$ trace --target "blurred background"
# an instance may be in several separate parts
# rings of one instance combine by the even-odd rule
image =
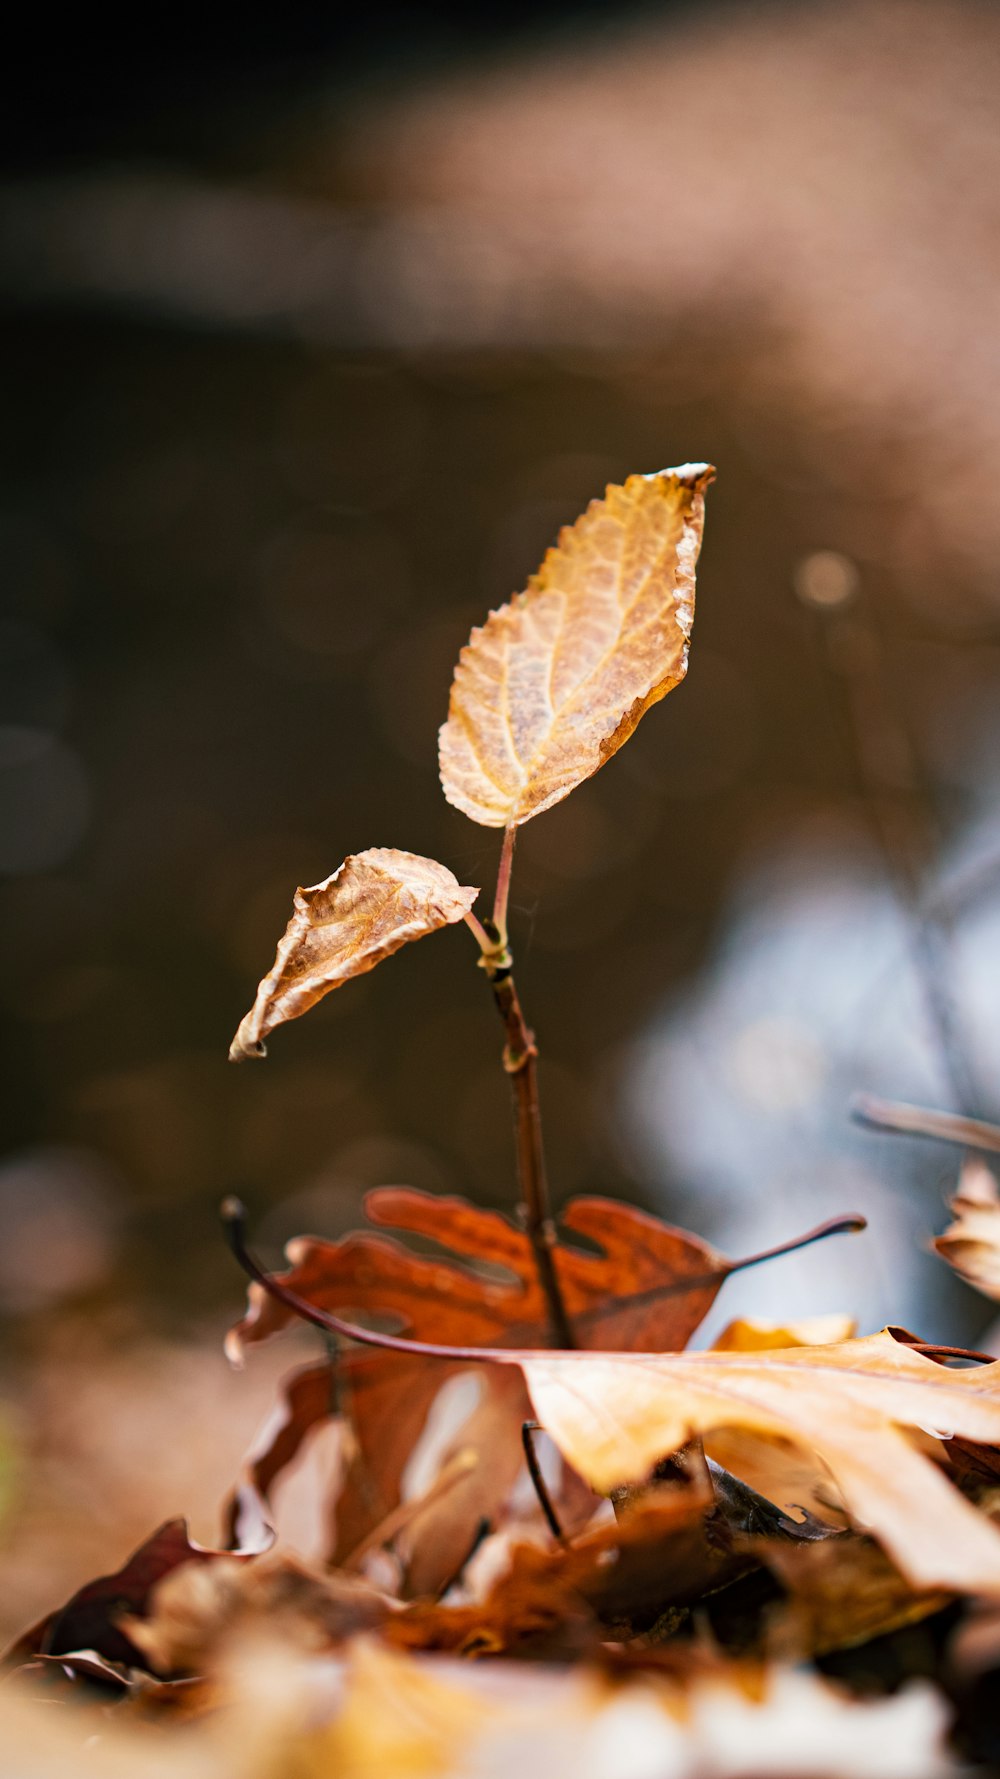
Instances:
[[[1000,1116],[1000,332],[1000,13],[974,0],[672,5],[385,10],[337,27],[317,10],[159,42],[36,46],[10,62],[0,209],[5,416],[0,524],[0,964],[6,1129],[0,1179],[2,1629],[11,1629],[126,1553],[166,1513],[189,1511],[202,1538],[289,1355],[264,1353],[234,1379],[217,1349],[243,1291],[217,1231],[219,1198],[241,1191],[270,1260],[297,1231],[345,1232],[370,1185],[401,1182],[513,1206],[512,1150],[497,1023],[464,928],[411,948],[273,1039],[266,1065],[231,1069],[226,1046],[272,957],[295,891],[371,844],[423,851],[490,888],[499,844],[443,802],[435,749],[455,657],[472,624],[524,583],[556,531],[611,480],[695,458],[714,461],[690,675],[603,773],[521,833],[513,894],[519,984],[542,1045],[546,1132],[554,1191],[620,1194],[743,1254],[843,1211],[864,1211],[871,1231],[734,1279],[711,1321],[851,1309],[867,1329],[894,1320],[950,1342],[988,1340],[989,1309],[924,1251],[957,1173],[956,1151],[852,1127],[847,1102],[858,1089]]]

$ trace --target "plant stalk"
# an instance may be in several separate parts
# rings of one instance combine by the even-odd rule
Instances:
[[[502,1064],[511,1081],[521,1216],[533,1251],[539,1282],[545,1299],[550,1333],[555,1346],[574,1349],[576,1343],[555,1266],[556,1235],[551,1215],[543,1142],[538,1085],[538,1052],[534,1037],[525,1019],[513,977],[513,960],[508,943],[507,912],[516,829],[512,826],[505,829],[492,919],[477,924],[489,942],[481,947],[481,966],[486,974],[507,1035]]]

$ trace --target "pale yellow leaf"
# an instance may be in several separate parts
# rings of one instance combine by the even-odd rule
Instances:
[[[302,1015],[327,993],[372,968],[408,942],[462,919],[471,909],[479,890],[459,884],[449,869],[433,860],[394,849],[371,849],[350,857],[324,882],[295,892],[293,916],[279,944],[273,968],[260,983],[254,1005],[240,1024],[230,1050],[231,1061],[265,1055],[264,1039],[276,1026]]]
[[[461,652],[452,687],[448,718],[440,733],[440,775],[447,799],[474,820],[488,826],[519,825],[554,804],[601,767],[631,735],[644,713],[684,678],[694,609],[695,567],[701,543],[705,490],[715,471],[703,463],[628,479],[623,486],[612,485],[561,535],[525,591],[490,616]]]
[[[949,1204],[956,1220],[932,1243],[934,1248],[962,1278],[992,1299],[1000,1300],[1000,1199],[995,1178],[985,1163],[977,1158],[969,1158],[962,1167],[958,1191]]]
[[[659,1458],[715,1427],[738,1426],[808,1444],[830,1469],[854,1523],[873,1533],[914,1586],[942,1586],[974,1592],[1000,1593],[1000,1535],[914,1446],[901,1428],[923,1428],[984,1443],[1000,1442],[1000,1363],[956,1371],[940,1366],[885,1333],[823,1347],[806,1346],[749,1355],[707,1352],[639,1356],[533,1357],[522,1362],[536,1414],[567,1460],[601,1493],[644,1478]]]
[[[728,1324],[713,1344],[712,1350],[718,1352],[750,1352],[799,1346],[831,1344],[849,1339],[855,1334],[856,1322],[849,1316],[837,1312],[780,1324],[772,1324],[739,1317]]]

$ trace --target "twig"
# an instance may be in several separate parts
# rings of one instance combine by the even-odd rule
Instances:
[[[504,832],[495,896],[492,923],[500,943],[506,946],[507,940],[507,917],[514,848],[517,829],[513,826],[507,826]]]
[[[552,1221],[543,1143],[538,1084],[538,1053],[534,1036],[525,1019],[513,977],[513,960],[507,936],[507,914],[516,828],[505,828],[492,920],[478,924],[487,942],[480,940],[481,960],[507,1035],[502,1064],[511,1081],[514,1115],[517,1170],[524,1227],[532,1246],[538,1278],[545,1300],[553,1343],[566,1350],[576,1345],[557,1274],[554,1253],[556,1237]]]
[[[938,1140],[989,1153],[1000,1153],[1000,1126],[966,1116],[878,1098],[870,1095],[858,1095],[851,1101],[850,1112],[854,1121],[867,1127]]]
[[[554,1538],[561,1544],[565,1542],[564,1533],[542,1473],[534,1443],[534,1435],[545,1430],[537,1420],[525,1420],[522,1425],[522,1441],[527,1468],[540,1506]]]

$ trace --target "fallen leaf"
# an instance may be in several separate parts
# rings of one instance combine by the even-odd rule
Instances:
[[[316,1574],[288,1551],[263,1556],[251,1565],[232,1558],[209,1565],[188,1562],[171,1572],[152,1590],[143,1618],[124,1617],[121,1625],[151,1671],[157,1674],[203,1674],[213,1666],[228,1638],[261,1629],[280,1636],[285,1646],[317,1650],[329,1648],[358,1633],[378,1628],[392,1611],[392,1603],[356,1576]]]
[[[625,743],[646,711],[684,678],[694,609],[695,569],[702,536],[705,490],[715,471],[702,463],[628,479],[623,486],[612,485],[560,537],[523,593],[491,615],[461,652],[452,687],[448,717],[440,733],[440,771],[446,798],[473,820],[489,826],[516,826],[549,808],[595,772]]]
[[[1000,1198],[994,1176],[986,1164],[977,1158],[969,1158],[963,1163],[958,1190],[949,1205],[956,1219],[932,1244],[936,1252],[967,1282],[992,1299],[1000,1301]]]
[[[758,1560],[747,1547],[740,1549],[717,1517],[712,1489],[702,1488],[657,1488],[625,1511],[621,1518],[584,1532],[565,1544],[515,1542],[507,1569],[495,1581],[485,1599],[468,1605],[419,1601],[399,1611],[383,1625],[383,1637],[399,1648],[451,1651],[463,1655],[542,1655],[551,1660],[598,1649],[603,1640],[632,1638],[648,1631],[668,1610],[687,1605],[754,1566]]]
[[[751,1679],[733,1663],[724,1676],[694,1677],[686,1688],[656,1673],[610,1680],[597,1670],[459,1662],[437,1657],[406,1657],[360,1638],[348,1653],[343,1705],[332,1726],[317,1733],[310,1763],[308,1745],[299,1749],[302,1773],[356,1779],[450,1779],[516,1773],[527,1779],[660,1779],[750,1779],[751,1775],[795,1774],[797,1779],[940,1779],[959,1771],[945,1749],[949,1707],[929,1686],[911,1685],[892,1698],[858,1702],[814,1674],[781,1669],[754,1671]]]
[[[878,1545],[848,1532],[823,1541],[801,1543],[762,1541],[756,1546],[763,1561],[787,1591],[787,1599],[770,1616],[765,1639],[766,1654],[773,1660],[799,1661],[862,1644],[922,1620],[947,1606],[952,1595],[943,1590],[913,1588]]]
[[[546,1341],[547,1314],[528,1237],[497,1212],[410,1189],[382,1187],[366,1196],[369,1219],[424,1236],[494,1273],[412,1252],[388,1237],[362,1232],[333,1243],[305,1237],[289,1243],[290,1271],[277,1275],[296,1295],[331,1313],[390,1322],[412,1338],[461,1346],[537,1347]],[[349,1416],[357,1445],[331,1516],[335,1522],[329,1560],[340,1564],[399,1504],[403,1474],[433,1403],[459,1364],[407,1355],[353,1352],[340,1358],[337,1377],[327,1363],[301,1370],[286,1385],[283,1404],[252,1457],[230,1509],[234,1526],[257,1521],[274,1485],[316,1427],[342,1408]],[[581,1346],[627,1351],[680,1349],[687,1343],[730,1273],[748,1262],[728,1260],[700,1239],[617,1201],[583,1197],[568,1204],[560,1220],[568,1235],[580,1234],[604,1250],[596,1254],[559,1242],[554,1260],[567,1309]],[[410,1533],[409,1592],[435,1591],[462,1560],[483,1517],[492,1517],[521,1467],[520,1426],[531,1408],[520,1381],[476,1368],[490,1399],[482,1403],[480,1426],[490,1428],[483,1463]],[[227,1339],[229,1357],[238,1364],[246,1347],[267,1338],[294,1319],[291,1311],[252,1283],[246,1314]],[[464,1427],[445,1451],[444,1460],[470,1437]]]
[[[855,1320],[849,1316],[833,1313],[781,1324],[774,1324],[738,1317],[726,1327],[713,1344],[712,1350],[718,1352],[750,1352],[799,1346],[826,1345],[852,1338],[856,1328]]]
[[[198,1545],[189,1538],[186,1521],[176,1518],[165,1523],[130,1556],[120,1570],[90,1582],[74,1594],[67,1603],[50,1614],[24,1634],[3,1655],[2,1666],[13,1669],[37,1655],[65,1655],[81,1651],[93,1652],[108,1662],[126,1666],[142,1665],[142,1652],[120,1624],[125,1614],[144,1615],[154,1587],[181,1564],[241,1563],[259,1554],[259,1549],[220,1551]]]
[[[229,1053],[232,1061],[266,1055],[263,1039],[276,1027],[307,1012],[321,998],[350,979],[369,971],[408,942],[465,918],[479,891],[459,884],[451,872],[436,861],[394,849],[371,849],[349,857],[325,882],[295,892],[293,915],[279,944],[273,968],[260,983],[254,1005],[239,1026]]]
[[[828,1469],[804,1443],[753,1431],[745,1427],[729,1425],[713,1429],[702,1440],[705,1454],[791,1517],[803,1515],[832,1529],[842,1529],[847,1522],[840,1495]]]
[[[734,1425],[807,1443],[830,1468],[854,1522],[874,1534],[912,1585],[1000,1593],[1000,1534],[909,1441],[901,1427],[930,1428],[993,1444],[1000,1440],[1000,1363],[964,1370],[947,1370],[883,1333],[826,1347],[802,1347],[750,1355],[705,1352],[658,1356],[535,1355],[521,1360],[537,1416],[564,1455],[596,1489],[605,1492],[646,1475],[662,1456],[715,1427]]]

